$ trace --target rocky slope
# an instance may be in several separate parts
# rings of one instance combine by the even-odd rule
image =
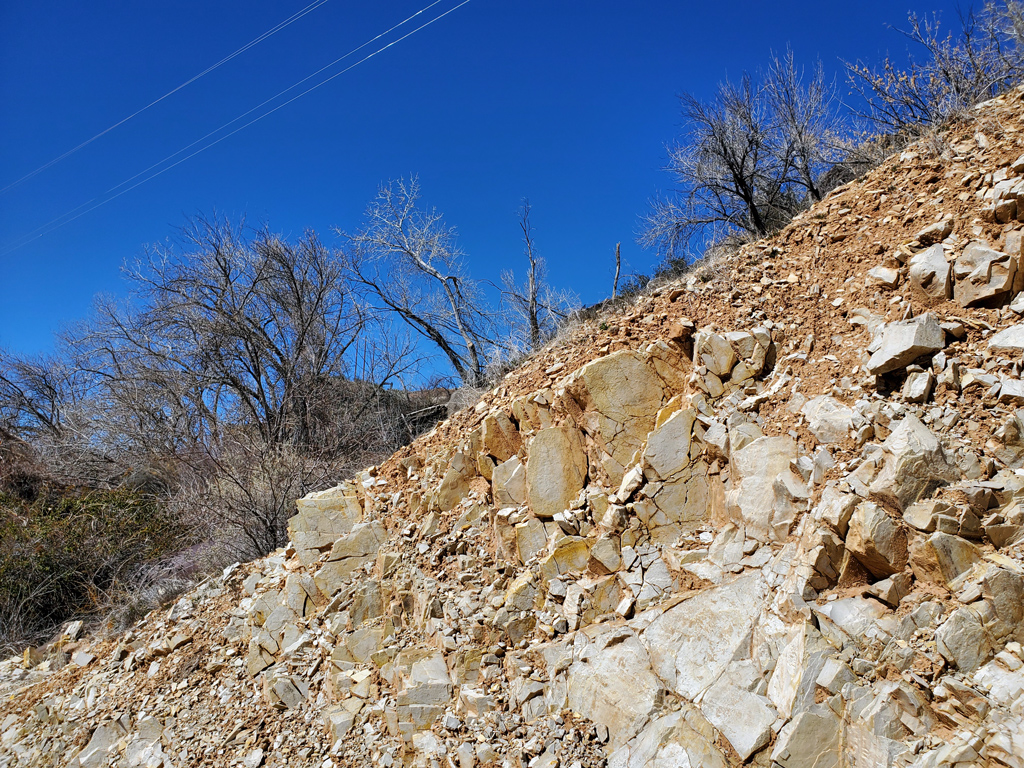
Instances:
[[[78,638],[76,626],[49,647],[0,664],[0,768],[27,766],[458,766],[780,766],[784,767],[1024,765],[1024,350],[1024,91],[984,104],[940,146],[917,146],[827,198],[778,234],[644,297],[626,312],[592,320],[550,346],[477,403],[356,480],[299,501],[288,550],[230,569],[117,639]]]

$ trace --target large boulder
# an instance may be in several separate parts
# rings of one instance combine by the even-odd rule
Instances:
[[[727,584],[704,591],[674,606],[652,621],[643,634],[643,642],[649,650],[653,669],[666,685],[691,701],[719,678],[733,659],[745,648],[749,649],[749,635],[764,607],[767,590],[759,572],[738,578]]]
[[[902,510],[912,503],[929,496],[938,488],[958,479],[960,474],[955,464],[949,461],[938,439],[918,418],[912,415],[908,415],[895,426],[882,446],[885,452],[884,464],[870,486],[871,491],[898,504]]]
[[[337,539],[332,548],[327,562],[315,573],[314,580],[317,588],[326,596],[333,596],[351,577],[354,571],[375,561],[380,550],[387,541],[387,531],[379,520],[368,523],[363,523],[353,527],[350,533]]]
[[[635,505],[635,512],[657,541],[675,540],[679,533],[690,531],[708,516],[711,492],[708,477],[708,468],[702,445],[693,433],[697,413],[690,408],[675,412],[650,434],[642,458],[643,473],[648,482],[643,492],[649,501]]]
[[[654,426],[658,411],[674,391],[681,391],[685,386],[683,374],[688,362],[668,349],[659,347],[651,355],[625,350],[619,351],[593,361],[582,368],[567,386],[567,393],[579,411],[578,420],[595,442],[601,462],[613,486],[618,486],[633,456],[641,447]]]
[[[963,606],[952,613],[949,618],[935,633],[936,648],[942,656],[964,674],[972,673],[989,659],[993,652],[992,641],[985,628],[981,619],[970,606]]]
[[[509,459],[517,453],[521,447],[522,441],[518,431],[507,416],[501,411],[489,414],[485,417],[482,424],[482,441],[484,450],[498,462],[503,462]]]
[[[866,367],[868,372],[874,375],[880,375],[903,368],[924,355],[937,352],[944,348],[945,335],[934,315],[929,312],[913,319],[885,324],[867,350],[871,355]]]
[[[952,295],[951,268],[945,257],[942,244],[936,244],[914,255],[909,262],[909,280],[912,290],[917,297],[926,303],[935,302],[941,302],[949,299]]]
[[[915,575],[919,580],[944,585],[948,585],[982,559],[978,547],[958,536],[937,531],[929,536],[916,538],[910,547],[910,563]]]
[[[771,756],[772,761],[783,768],[838,768],[842,763],[842,723],[834,712],[824,707],[819,707],[812,710],[801,712],[781,729],[774,745]]]
[[[588,472],[587,459],[580,432],[570,427],[553,427],[538,431],[530,443],[526,474],[527,497],[531,511],[540,518],[548,519],[567,509],[586,483]]]
[[[731,463],[733,489],[729,491],[729,510],[734,519],[745,527],[747,536],[762,541],[785,538],[788,533],[786,521],[791,520],[792,510],[788,508],[787,488],[803,482],[792,472],[790,465],[798,456],[797,443],[792,437],[781,437],[761,437],[732,452]]]
[[[663,684],[652,670],[648,651],[633,631],[627,628],[609,629],[598,625],[592,629],[584,630],[582,634],[591,636],[591,642],[583,647],[579,659],[569,667],[567,675],[569,708],[596,723],[606,726],[610,734],[610,748],[615,749],[623,745],[638,733],[661,702]]]
[[[296,501],[297,514],[288,520],[288,534],[300,561],[307,566],[315,562],[329,549],[338,538],[350,532],[362,515],[362,506],[355,487],[352,483],[346,483],[327,490],[311,493]]]
[[[863,421],[863,418],[852,409],[833,397],[825,395],[813,398],[805,403],[801,411],[807,419],[809,429],[821,443],[839,443],[846,438],[853,427]]]
[[[406,733],[428,728],[443,712],[453,696],[453,687],[443,653],[421,649],[404,650],[396,660],[395,665],[399,678],[399,692],[397,696],[398,729]]]
[[[856,509],[850,520],[848,533],[846,539],[846,547],[868,571],[877,577],[883,578],[903,570],[907,562],[907,538],[904,532],[881,507],[871,502],[862,502]]]
[[[1012,296],[1019,266],[1016,259],[1007,254],[993,250],[981,243],[973,242],[968,245],[953,266],[953,274],[956,280],[954,294],[955,300],[965,307],[1006,303]]]
[[[636,736],[611,754],[608,759],[608,768],[717,768],[726,768],[727,763],[722,753],[715,745],[716,735],[711,726],[699,714],[691,711],[677,710],[653,720]]]

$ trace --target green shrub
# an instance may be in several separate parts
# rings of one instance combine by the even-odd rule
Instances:
[[[45,639],[64,621],[94,613],[108,602],[108,594],[132,580],[139,568],[179,550],[185,543],[185,529],[168,518],[157,501],[131,490],[89,490],[45,485],[32,501],[0,492],[0,649],[9,650]]]

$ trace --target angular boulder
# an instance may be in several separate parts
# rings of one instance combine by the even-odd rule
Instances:
[[[961,474],[955,464],[949,461],[939,441],[931,431],[916,416],[908,415],[894,426],[893,430],[882,446],[885,452],[884,464],[871,484],[870,491],[897,503],[901,510],[918,500],[929,496],[938,488],[957,480]]]
[[[580,432],[570,427],[553,427],[538,431],[530,443],[526,474],[527,496],[529,505],[534,514],[543,519],[550,519],[556,514],[567,509],[586,483],[588,472],[587,459]]]
[[[885,577],[902,571],[907,562],[907,542],[906,535],[894,522],[881,507],[871,502],[862,502],[856,509],[850,520],[848,533],[846,539],[846,547],[868,571],[877,577]]]
[[[951,267],[945,257],[942,244],[936,244],[914,255],[909,262],[909,280],[911,288],[915,295],[925,303],[940,302],[948,300],[952,296]]]
[[[495,467],[492,473],[492,492],[495,504],[498,508],[509,507],[517,507],[527,502],[526,469],[517,456],[513,457]]]
[[[871,356],[866,366],[868,372],[874,375],[880,375],[903,368],[922,356],[940,351],[945,346],[945,334],[934,315],[929,312],[913,319],[885,324],[879,331],[878,335],[867,349]]]
[[[567,393],[580,411],[579,419],[590,437],[596,441],[602,464],[610,479],[613,487],[619,485],[634,453],[640,448],[652,429],[659,409],[669,397],[668,382],[681,375],[681,368],[676,367],[677,360],[666,354],[654,357],[637,352],[622,350],[593,361],[582,368],[567,387]],[[686,364],[679,358],[679,367]]]
[[[1005,303],[1012,297],[1018,268],[1017,259],[1007,254],[993,250],[981,243],[971,242],[952,266],[955,279],[954,299],[962,306],[967,307]]]

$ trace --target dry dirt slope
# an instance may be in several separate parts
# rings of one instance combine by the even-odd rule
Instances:
[[[940,144],[916,147],[831,196],[777,235],[643,298],[626,312],[587,322],[510,375],[498,388],[377,468],[337,488],[299,501],[288,550],[229,570],[114,640],[67,637],[38,653],[0,663],[0,767],[27,766],[556,766],[912,766],[1024,765],[1024,383],[1021,378],[1024,343],[1024,101],[1019,90],[987,104]]]

